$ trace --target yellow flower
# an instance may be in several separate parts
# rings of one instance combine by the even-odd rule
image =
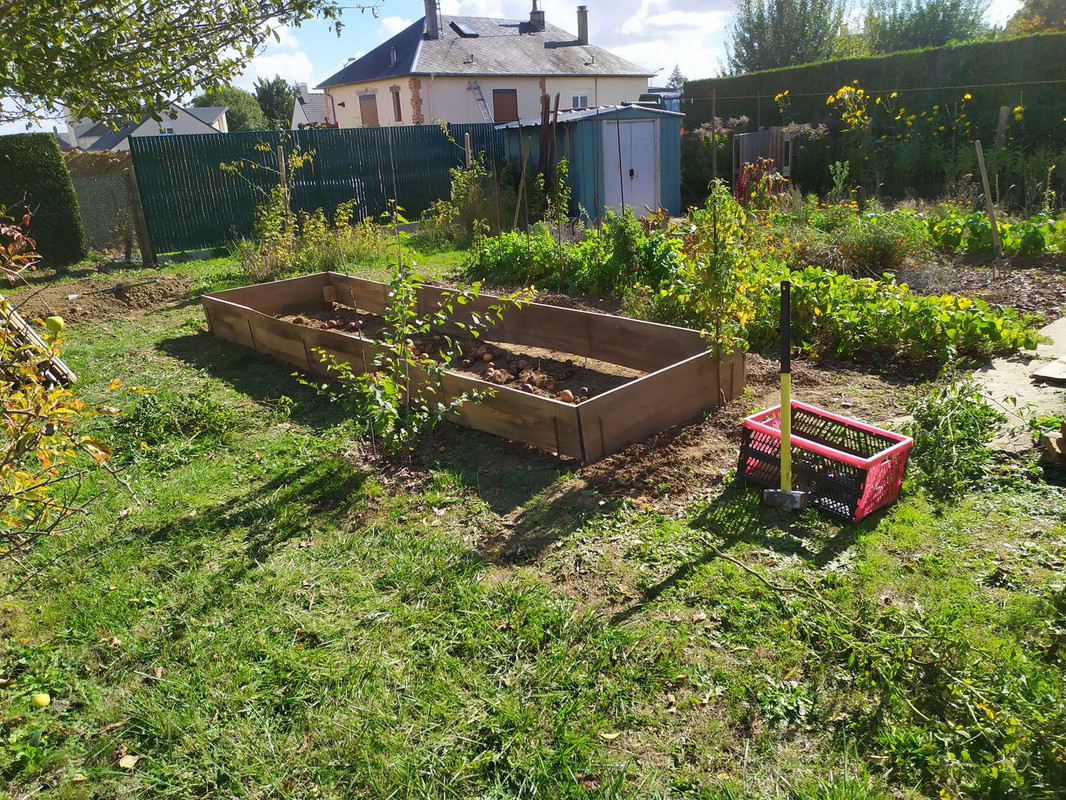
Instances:
[[[882,102],[882,98],[879,96],[877,96],[876,100],[876,104],[881,104]]]
[[[1023,111],[1023,107],[1021,105],[1019,105],[1015,107],[1014,106],[1013,113],[1019,113]]]
[[[964,102],[972,99],[972,95],[969,93],[965,93],[963,97]]]
[[[898,92],[894,91],[890,94],[890,99],[894,99],[898,97]]]

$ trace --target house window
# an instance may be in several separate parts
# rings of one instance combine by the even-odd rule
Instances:
[[[392,86],[390,89],[392,97],[393,110],[394,114],[394,120],[397,124],[402,122],[402,117],[400,93],[400,86]]]
[[[582,92],[580,93],[576,93],[572,95],[571,108],[588,108],[590,105],[589,100],[589,96],[587,92]]]
[[[380,125],[378,114],[378,108],[375,94],[364,94],[359,96],[359,108],[362,125],[376,127]]]
[[[493,113],[494,121],[498,123],[512,122],[519,120],[517,94],[517,90],[513,89],[493,89]]]
[[[173,126],[165,126],[160,129],[160,135],[175,135],[175,131]]]

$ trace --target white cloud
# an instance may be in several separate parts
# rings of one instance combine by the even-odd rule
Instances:
[[[291,84],[305,82],[313,85],[317,82],[315,69],[309,56],[302,51],[263,54],[253,58],[243,75],[234,82],[237,86],[251,90],[257,78],[271,79],[278,74]]]
[[[384,41],[394,36],[409,27],[413,22],[409,19],[393,16],[383,18],[380,22],[377,33],[379,40]]]

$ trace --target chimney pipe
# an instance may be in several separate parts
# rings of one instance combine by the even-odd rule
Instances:
[[[588,32],[588,10],[586,5],[579,5],[577,8],[577,37],[579,45],[588,45],[589,41]]]
[[[529,24],[531,29],[535,31],[543,31],[545,28],[545,12],[542,10],[538,10],[537,4],[537,0],[533,0]]]
[[[440,22],[438,14],[437,0],[424,0],[425,16],[425,25],[424,38],[434,40],[439,38],[440,32]]]

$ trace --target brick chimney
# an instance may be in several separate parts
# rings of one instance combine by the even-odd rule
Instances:
[[[538,9],[537,0],[533,0],[530,15],[529,24],[531,29],[535,31],[543,31],[545,28],[545,12]]]
[[[577,8],[577,40],[579,45],[586,45],[589,43],[588,28],[588,10],[586,5],[579,5]]]
[[[440,35],[441,25],[439,17],[437,0],[424,0],[425,16],[425,22],[424,39],[438,39]]]

